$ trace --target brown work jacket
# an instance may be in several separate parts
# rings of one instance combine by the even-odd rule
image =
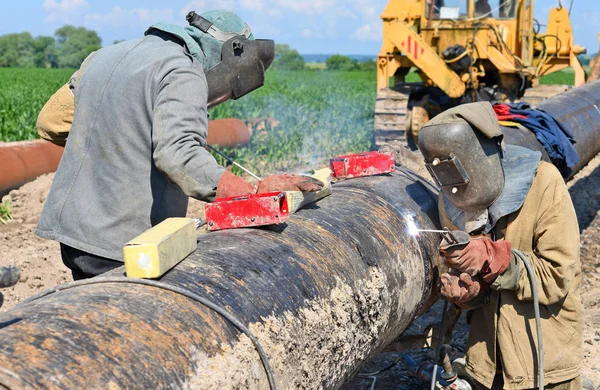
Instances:
[[[534,269],[538,286],[545,365],[545,385],[566,381],[579,376],[583,357],[583,307],[580,295],[581,271],[579,253],[580,247],[578,223],[573,205],[565,184],[559,172],[552,164],[541,162],[535,177],[521,209],[500,219],[494,228],[496,240],[509,240],[513,248],[527,255]],[[502,370],[505,389],[525,389],[537,387],[537,337],[533,304],[530,283],[525,269],[521,265],[517,280],[507,290],[496,286],[490,290],[489,302],[471,312],[470,323],[471,327],[467,352],[467,370],[474,379],[490,389],[498,368]],[[443,202],[440,197],[440,217],[442,225],[452,229],[456,228],[446,215]]]

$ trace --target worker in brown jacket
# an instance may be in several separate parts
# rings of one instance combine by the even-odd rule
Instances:
[[[419,135],[419,146],[429,171],[441,188],[439,203],[441,225],[450,229],[467,231],[471,236],[469,245],[441,251],[449,270],[441,275],[441,295],[446,300],[470,310],[467,317],[471,327],[466,355],[467,371],[477,383],[475,388],[508,389],[538,389],[537,335],[530,283],[523,261],[527,261],[534,270],[539,299],[544,359],[544,387],[548,389],[582,389],[580,374],[582,355],[583,309],[580,293],[579,229],[573,205],[561,174],[552,164],[541,161],[541,154],[521,147],[505,145],[496,117],[489,103],[471,103],[443,112],[423,127]]]

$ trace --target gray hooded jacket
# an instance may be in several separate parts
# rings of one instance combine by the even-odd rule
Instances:
[[[64,153],[40,218],[36,234],[42,237],[54,240],[95,255],[122,261],[122,248],[127,241],[167,218],[186,216],[188,196],[207,201],[213,200],[217,184],[224,170],[202,146],[206,144],[207,128],[207,84],[202,65],[189,54],[184,45],[160,31],[139,39],[125,42],[102,49],[91,59],[75,92],[75,115]]]

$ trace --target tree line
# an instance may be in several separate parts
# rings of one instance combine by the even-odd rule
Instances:
[[[307,69],[307,65],[304,59],[297,50],[293,49],[288,44],[275,44],[276,53],[272,68],[288,70],[300,70]],[[354,71],[376,71],[376,64],[375,60],[359,62],[347,56],[336,54],[329,57],[325,63],[324,69],[329,70]]]
[[[8,34],[0,37],[0,67],[37,68],[78,68],[88,54],[102,47],[102,40],[95,31],[69,25],[65,25],[55,31],[54,36],[40,36],[34,37],[28,32]]]
[[[54,36],[40,36],[34,37],[28,32],[7,34],[0,37],[0,67],[33,68],[78,68],[83,60],[92,52],[102,48],[102,40],[95,31],[69,25],[65,25],[55,31]],[[308,68],[303,57],[297,51],[286,44],[277,44],[273,68],[288,70],[314,69]],[[359,62],[347,56],[337,54],[329,57],[323,67],[318,69],[350,71],[358,70],[369,71],[375,71],[376,65],[375,60]]]

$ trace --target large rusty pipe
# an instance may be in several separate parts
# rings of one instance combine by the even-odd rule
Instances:
[[[223,307],[249,327],[266,351],[279,388],[336,388],[358,368],[363,361],[402,333],[416,316],[430,306],[436,269],[438,236],[432,235],[417,238],[407,235],[405,217],[412,214],[421,228],[435,228],[437,223],[435,190],[408,172],[401,171],[391,175],[350,180],[336,185],[332,195],[292,216],[285,225],[270,229],[243,229],[210,233],[199,238],[198,250],[165,275],[161,281],[196,293]],[[226,320],[204,306],[179,294],[148,286],[112,283],[83,286],[59,292],[15,308],[0,315],[0,384],[10,389],[50,388],[267,388],[266,376],[253,344]],[[588,130],[574,129],[576,138],[590,133],[594,141],[600,139],[600,120],[585,121]],[[566,107],[575,103],[568,99],[563,103]],[[120,275],[124,270],[118,269],[111,275]],[[589,102],[588,111],[596,103]]]
[[[208,123],[208,128],[207,143],[217,146],[234,148],[247,145],[250,141],[252,133],[250,126],[247,126],[242,120],[233,118],[210,120]]]
[[[547,112],[558,122],[573,135],[576,141],[574,146],[580,157],[578,164],[573,168],[571,177],[587,164],[593,158],[600,152],[600,80],[574,89],[541,102],[537,107]],[[551,161],[542,145],[538,142],[534,133],[525,128],[503,127],[502,129],[507,143],[526,147],[535,150],[540,150],[545,161]]]
[[[333,195],[291,217],[285,225],[270,229],[243,229],[215,232],[200,236],[197,250],[160,280],[165,283],[194,292],[225,308],[250,328],[267,353],[279,388],[337,388],[369,357],[397,337],[430,302],[438,240],[434,234],[419,238],[407,235],[406,216],[412,215],[423,228],[436,228],[436,195],[428,185],[409,172],[400,172],[392,175],[357,179],[335,185]],[[79,287],[59,292],[0,314],[0,384],[10,389],[49,388],[261,388],[269,388],[259,356],[247,338],[217,313],[181,295],[149,286],[111,283]]]
[[[0,194],[17,187],[43,174],[55,171],[62,156],[63,148],[44,140],[37,140],[35,141],[28,141],[5,143],[0,143]]]

